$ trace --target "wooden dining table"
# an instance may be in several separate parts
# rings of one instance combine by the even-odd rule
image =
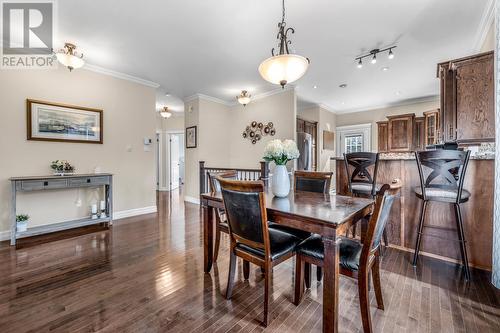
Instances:
[[[370,214],[374,201],[370,199],[306,192],[292,192],[286,197],[282,198],[274,197],[269,190],[266,194],[266,205],[268,220],[283,225],[307,231],[321,235],[324,243],[323,290],[323,332],[338,332],[339,272],[339,235],[343,235],[353,224]],[[221,192],[201,194],[201,204],[203,212],[204,262],[204,269],[206,273],[210,272],[213,259],[214,225],[215,221],[214,214],[215,209],[224,207]]]

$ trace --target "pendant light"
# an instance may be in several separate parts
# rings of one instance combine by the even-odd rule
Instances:
[[[272,49],[272,56],[261,63],[258,69],[261,76],[267,81],[274,84],[280,84],[283,88],[287,83],[291,83],[299,79],[304,75],[308,68],[310,61],[308,58],[295,54],[290,54],[288,45],[292,43],[287,38],[288,33],[294,33],[294,29],[290,27],[286,29],[285,14],[285,0],[282,0],[282,21],[278,25],[278,34],[277,38],[279,41],[279,53],[275,55],[275,48]]]
[[[83,54],[79,54],[75,51],[77,47],[71,43],[65,43],[64,48],[60,50],[56,53],[57,60],[62,64],[68,68],[70,72],[74,69],[81,68],[85,63],[83,59]]]
[[[169,111],[168,107],[164,107],[160,112],[160,115],[164,118],[170,118],[172,115],[171,111]]]
[[[250,102],[251,95],[247,93],[249,92],[245,90],[242,90],[240,95],[236,97],[239,103],[245,106]]]

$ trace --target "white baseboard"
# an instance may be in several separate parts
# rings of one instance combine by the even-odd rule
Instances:
[[[113,220],[117,220],[129,217],[153,213],[157,213],[157,206],[147,206],[149,207],[144,207],[127,210],[114,212],[113,216]]]
[[[187,202],[199,205],[200,203],[200,199],[198,198],[188,196],[184,196],[184,201]]]

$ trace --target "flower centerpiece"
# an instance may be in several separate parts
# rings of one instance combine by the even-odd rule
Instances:
[[[273,194],[278,197],[286,197],[290,191],[290,180],[286,166],[287,162],[298,158],[300,154],[296,144],[293,140],[286,140],[282,141],[278,139],[276,140],[271,140],[266,146],[263,159],[269,162],[274,162],[276,165],[273,175],[271,185]]]
[[[29,218],[29,216],[25,214],[18,214],[20,215],[16,215],[16,228],[17,232],[22,232],[27,231],[27,227]]]
[[[64,160],[54,160],[56,161],[52,161],[50,166],[53,171],[54,175],[60,175],[73,174],[75,169],[68,161]]]

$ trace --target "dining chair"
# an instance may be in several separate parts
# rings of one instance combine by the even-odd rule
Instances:
[[[422,200],[419,223],[413,261],[413,266],[417,265],[418,258],[424,227],[431,228],[435,227],[431,225],[426,226],[424,222],[428,201],[448,203],[454,206],[456,222],[456,228],[465,275],[466,280],[470,280],[470,273],[463,222],[461,212],[460,205],[468,201],[470,197],[470,192],[463,188],[467,168],[470,155],[470,151],[448,150],[440,150],[414,152],[416,159],[420,177],[420,186],[414,189],[415,195]]]
[[[328,194],[330,191],[330,186],[333,173],[331,172],[322,172],[300,171],[295,171],[294,176],[294,191],[305,192],[311,192]],[[322,269],[319,265],[317,268],[317,281],[321,281],[323,276]]]
[[[379,160],[379,153],[363,152],[357,152],[344,154],[344,160],[348,182],[348,189],[351,194],[356,197],[365,197],[374,199],[377,193],[380,189],[380,184],[377,184],[377,179]],[[388,238],[385,228],[383,234],[383,239],[386,247],[388,245]],[[355,238],[357,224],[354,224],[352,228],[352,237]]]
[[[387,223],[393,202],[401,186],[399,181],[390,185],[386,184],[382,186],[376,195],[375,206],[367,227],[366,235],[362,242],[349,238],[341,238],[339,245],[339,256],[340,274],[357,279],[362,321],[364,332],[373,332],[369,306],[369,276],[371,271],[378,309],[384,310],[384,306],[381,287],[380,274],[380,248],[383,231]],[[322,267],[324,258],[324,246],[320,235],[313,235],[297,246],[296,252],[295,286],[294,304],[299,306],[303,293],[305,281],[310,281],[311,277],[306,268],[312,264]]]
[[[268,227],[266,207],[265,202],[264,183],[260,181],[248,181],[228,180],[218,176],[220,184],[229,228],[230,242],[230,259],[228,279],[226,294],[226,299],[230,299],[232,294],[236,265],[236,257],[243,258],[243,274],[246,281],[249,277],[249,264],[253,263],[261,268],[264,274],[264,310],[263,325],[268,326],[268,316],[269,296],[272,278],[272,268],[295,254],[295,247],[301,240],[291,234]]]
[[[215,241],[214,249],[213,262],[217,261],[219,251],[221,236],[222,232],[229,234],[229,230],[226,218],[224,209],[217,209],[216,212],[215,235],[216,236]],[[221,187],[217,177],[220,177],[224,179],[231,179],[236,180],[238,176],[237,170],[229,170],[221,172],[209,172],[208,174],[210,189],[211,192],[221,192]]]

